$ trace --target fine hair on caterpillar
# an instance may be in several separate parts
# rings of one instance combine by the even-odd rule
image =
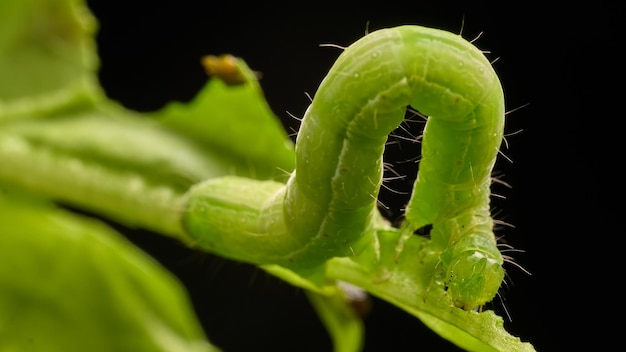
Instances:
[[[380,192],[378,196],[381,213],[395,225],[399,225],[403,219],[404,207],[408,201],[411,194],[411,188],[418,170],[419,154],[419,145],[421,138],[421,134],[417,135],[416,133],[420,133],[425,122],[425,118],[415,110],[408,106],[404,121],[390,134],[385,146],[383,166],[384,170]]]
[[[358,257],[370,243],[375,242],[381,187],[406,174],[394,168],[385,175],[384,151],[392,133],[400,134],[409,106],[428,117],[419,143],[413,143],[421,148],[418,173],[400,227],[401,237],[396,247],[397,254],[403,251],[405,242],[417,229],[432,225],[427,251],[436,254],[440,263],[435,284],[444,285],[454,305],[468,310],[491,301],[497,292],[504,277],[503,258],[497,246],[490,209],[491,173],[502,143],[504,124],[504,97],[498,77],[482,51],[458,35],[449,32],[418,26],[407,25],[373,31],[343,50],[320,85],[302,119],[296,142],[296,168],[286,184],[229,177],[212,180],[194,186],[188,195],[183,214],[183,226],[200,245],[229,257],[259,264],[278,264],[302,273],[310,272],[332,257]],[[408,139],[419,141],[410,132]]]

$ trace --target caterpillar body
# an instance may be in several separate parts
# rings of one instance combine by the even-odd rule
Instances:
[[[363,238],[372,239],[377,211],[376,201],[382,181],[384,148],[389,134],[403,121],[407,107],[414,107],[429,117],[424,131],[421,163],[402,229],[405,238],[424,225],[432,224],[432,245],[440,255],[440,274],[433,279],[444,283],[456,306],[469,309],[493,299],[503,278],[502,261],[492,230],[493,224],[489,211],[490,177],[502,138],[504,123],[504,106],[502,89],[497,75],[481,51],[458,35],[435,29],[408,25],[374,31],[349,46],[339,57],[321,84],[304,116],[296,144],[296,168],[286,185],[270,181],[254,181],[234,177],[210,180],[193,188],[189,193],[183,216],[184,227],[201,245],[234,258],[262,264],[280,264],[296,270],[306,270],[321,264],[332,257],[358,255]]]

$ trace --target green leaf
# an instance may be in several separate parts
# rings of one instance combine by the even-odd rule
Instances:
[[[240,176],[246,176],[257,179],[275,179],[286,180],[289,173],[295,168],[295,155],[293,142],[289,138],[279,120],[273,113],[265,100],[254,74],[241,59],[231,57],[242,81],[236,84],[228,83],[219,77],[212,77],[191,102],[186,104],[175,102],[171,103],[153,115],[165,125],[210,149],[217,151],[233,160],[241,160],[241,167],[234,173]]]
[[[396,257],[395,247],[400,237],[398,229],[387,229],[378,231],[381,256],[377,269],[372,270],[372,263],[360,263],[359,259],[337,258],[330,260],[327,266],[327,275],[332,278],[347,281],[355,285],[419,318],[422,322],[443,337],[468,351],[535,351],[533,346],[511,335],[504,329],[502,317],[496,315],[493,311],[475,312],[456,308],[441,286],[430,280],[435,273],[438,257],[429,250],[429,242],[425,237],[413,236],[406,242],[402,255]],[[365,258],[368,262],[372,258]]]
[[[75,216],[43,203],[21,199],[14,195],[9,199],[0,195],[0,257],[3,263],[0,267],[0,351],[137,351],[217,351],[208,343],[199,323],[195,317],[189,300],[181,284],[155,261],[102,223]]]
[[[0,34],[0,120],[7,116],[15,116],[36,109],[45,110],[49,107],[89,103],[102,97],[102,93],[97,82],[96,70],[98,66],[98,59],[93,35],[97,26],[95,20],[81,1],[20,0],[22,1],[0,1],[0,23],[2,27]]]
[[[364,341],[364,328],[362,320],[354,306],[361,304],[366,293],[346,282],[338,282],[334,280],[328,280],[323,271],[317,271],[308,277],[304,277],[286,268],[276,265],[265,265],[260,267],[267,272],[295,286],[303,289],[330,336],[333,343],[333,352],[356,352],[362,349]]]
[[[316,293],[312,291],[306,291],[309,300],[330,334],[332,338],[334,352],[357,352],[362,350],[364,339],[364,327],[361,319],[350,304],[350,298],[341,290],[336,290],[335,294],[329,295],[324,295]]]

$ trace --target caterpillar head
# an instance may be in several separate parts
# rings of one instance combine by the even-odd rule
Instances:
[[[501,254],[493,244],[491,240],[479,234],[472,234],[463,238],[459,242],[442,253],[441,260],[445,274],[445,283],[447,291],[455,306],[467,310],[471,310],[492,300],[495,296],[504,278],[503,259]]]

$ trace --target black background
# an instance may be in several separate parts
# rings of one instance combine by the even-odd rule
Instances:
[[[512,255],[532,276],[509,265],[508,286],[502,289],[503,304],[497,299],[492,308],[503,317],[506,309],[512,320],[505,319],[505,327],[512,334],[532,343],[538,351],[563,350],[570,344],[580,345],[585,340],[603,341],[588,328],[590,312],[611,311],[622,299],[610,289],[618,277],[605,278],[613,257],[608,254],[618,230],[610,198],[619,199],[620,185],[615,172],[620,134],[619,111],[610,107],[624,99],[612,92],[619,91],[620,56],[612,49],[618,44],[617,19],[625,15],[621,5],[583,4],[564,6],[501,1],[496,5],[482,2],[442,3],[415,1],[409,5],[387,1],[372,5],[345,5],[346,11],[305,2],[280,6],[184,0],[173,2],[88,1],[100,24],[98,42],[101,61],[100,80],[110,97],[139,112],[156,110],[171,100],[189,101],[207,80],[198,61],[202,55],[229,53],[242,57],[251,68],[262,73],[261,84],[270,105],[290,133],[298,129],[298,121],[289,115],[302,116],[309,102],[305,93],[313,94],[340,51],[318,46],[324,42],[346,46],[361,37],[367,30],[404,24],[417,24],[453,31],[469,39],[482,35],[475,44],[489,53],[503,85],[509,111],[506,129],[509,148],[503,150],[512,163],[501,157],[495,169],[512,188],[499,187],[493,191],[507,197],[493,202],[499,218],[516,226],[499,230],[503,240],[526,252]],[[330,351],[330,341],[302,292],[247,265],[188,250],[178,244],[146,232],[121,230],[176,274],[188,288],[199,317],[211,341],[226,351]],[[383,301],[375,300],[366,321],[365,351],[416,350],[454,351],[458,349],[423,326],[418,320]],[[414,172],[410,163],[400,163],[412,156],[391,148],[385,157],[403,172]],[[406,200],[383,190],[381,196],[395,215]],[[399,183],[393,186],[399,190],[410,185]],[[612,82],[617,88],[606,87],[606,82]]]

